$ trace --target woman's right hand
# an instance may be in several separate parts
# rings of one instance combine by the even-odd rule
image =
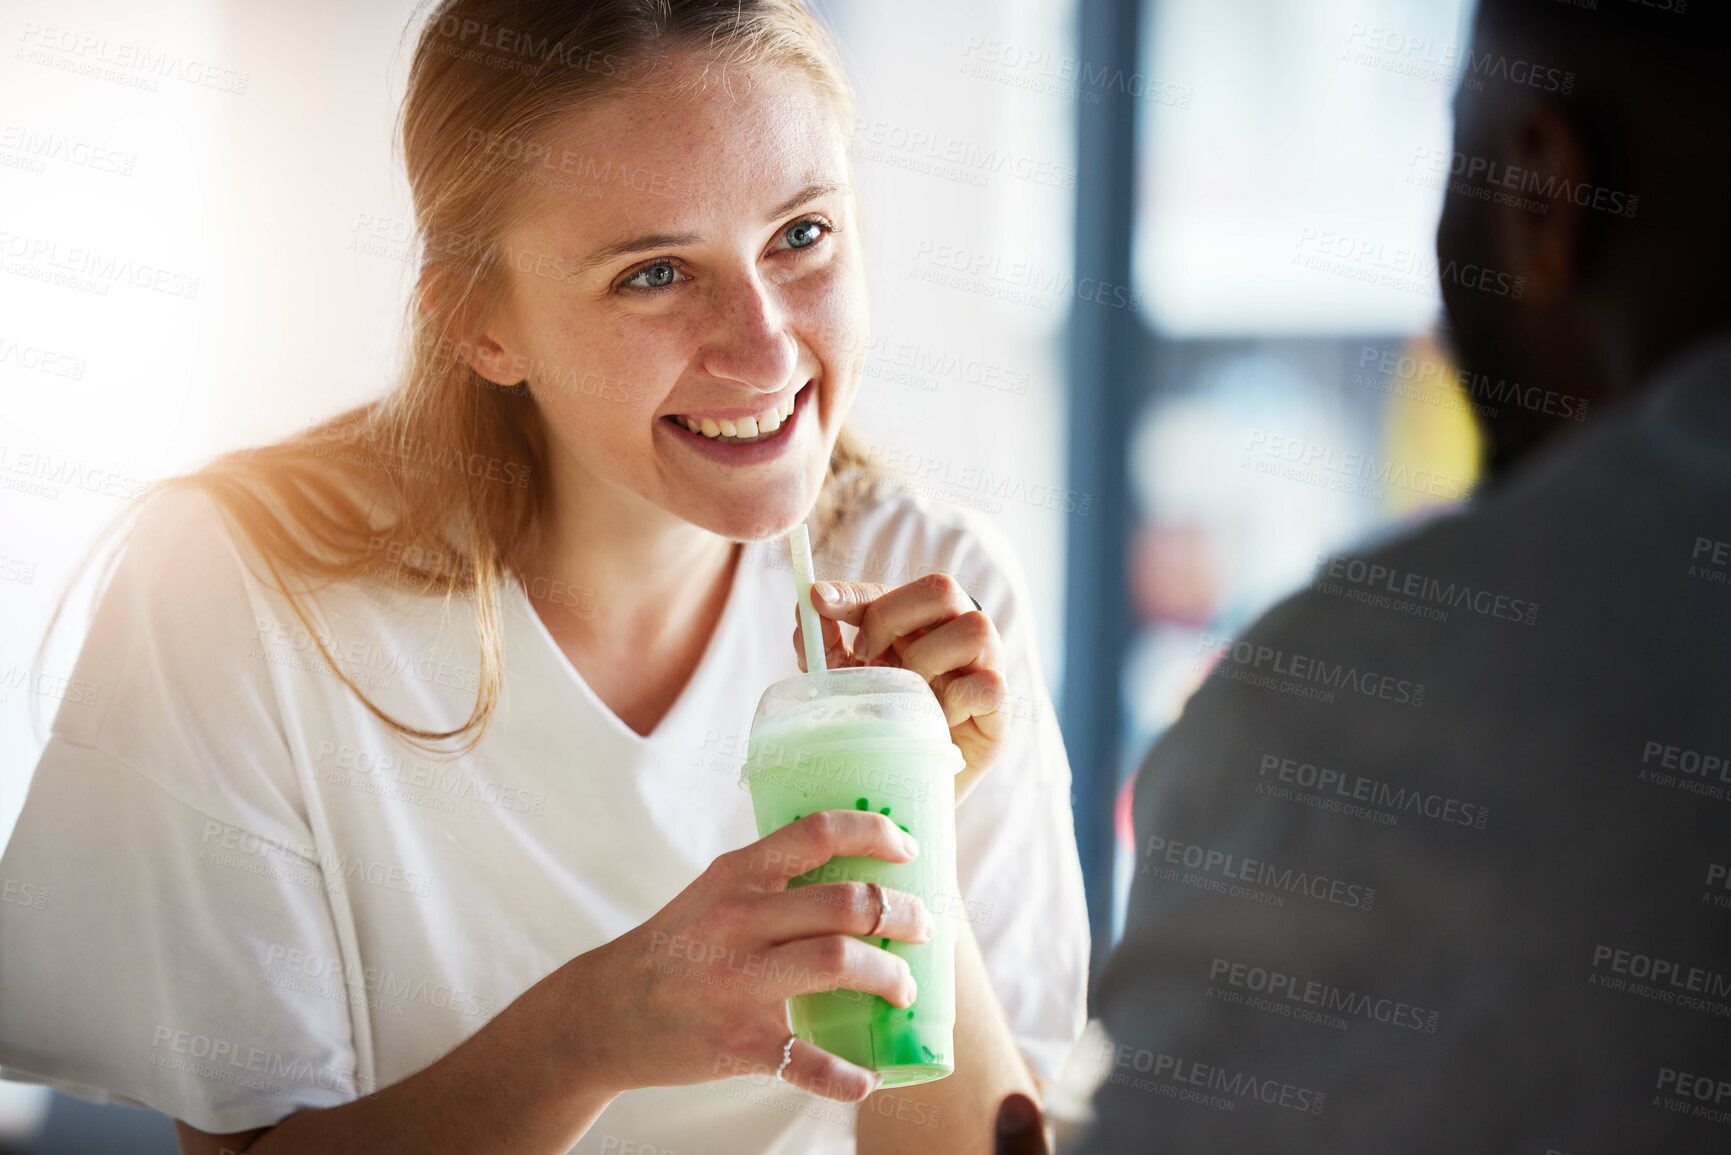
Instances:
[[[578,969],[567,989],[588,1008],[604,1007],[591,1037],[606,1079],[618,1089],[698,1083],[751,1074],[775,1074],[789,1033],[783,1002],[795,994],[842,989],[881,996],[899,1008],[913,1004],[917,991],[906,961],[857,936],[872,933],[881,911],[868,883],[816,883],[789,890],[788,882],[838,856],[869,856],[895,863],[909,862],[918,854],[913,839],[885,816],[867,811],[832,810],[813,813],[744,848],[722,855],[655,916],[631,932],[567,964]],[[859,1102],[878,1087],[880,1076],[801,1040],[794,1044],[784,1079],[818,1095],[847,1102]],[[918,897],[885,887],[890,913],[875,935],[915,943],[930,941],[933,921]]]

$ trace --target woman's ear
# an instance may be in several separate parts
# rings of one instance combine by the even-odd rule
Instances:
[[[1509,159],[1504,179],[1512,194],[1531,204],[1507,205],[1495,217],[1511,273],[1523,278],[1523,296],[1533,304],[1545,306],[1571,293],[1580,276],[1585,212],[1573,195],[1588,181],[1585,151],[1578,128],[1551,102],[1535,99],[1507,122],[1508,137],[1499,153]]]
[[[526,380],[530,359],[507,343],[511,339],[501,331],[503,327],[496,315],[491,324],[476,333],[472,324],[473,313],[467,300],[454,310],[447,310],[445,297],[448,287],[445,272],[431,265],[424,269],[417,285],[421,315],[442,328],[445,334],[443,344],[487,381],[502,387],[516,387]]]
[[[480,337],[464,344],[465,359],[478,374],[493,384],[503,387],[515,387],[526,381],[528,358],[520,354],[512,353],[490,335],[483,333]]]

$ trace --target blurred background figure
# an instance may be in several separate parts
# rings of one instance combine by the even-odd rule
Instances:
[[[1731,669],[1731,292],[1723,275],[1731,240],[1721,192],[1731,174],[1724,12],[1623,4],[1592,11],[1544,0],[1482,0],[1455,102],[1455,135],[1435,263],[1461,371],[1483,439],[1483,473],[1471,508],[1384,545],[1324,557],[1311,584],[1236,636],[1210,639],[1203,652],[1205,682],[1141,768],[1134,797],[1135,872],[1125,933],[1096,994],[1107,1032],[1096,1126],[1081,1152],[1726,1151],[1731,1119],[1728,827]],[[1309,447],[1285,461],[1306,478],[1350,474],[1347,459]]]

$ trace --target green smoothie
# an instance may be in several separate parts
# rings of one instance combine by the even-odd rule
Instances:
[[[915,838],[921,850],[914,862],[898,864],[867,857],[837,857],[791,882],[792,887],[840,881],[870,881],[921,897],[933,912],[933,941],[916,945],[886,938],[868,940],[906,960],[917,985],[916,1003],[902,1009],[875,995],[846,990],[797,996],[790,1001],[791,1028],[800,1038],[881,1075],[886,1088],[940,1079],[953,1071],[955,920],[940,913],[956,893],[953,777],[962,764],[934,696],[917,673],[886,667],[861,667],[803,676],[778,683],[766,692],[753,727],[742,781],[748,784],[760,837],[818,810],[868,810],[885,815]]]

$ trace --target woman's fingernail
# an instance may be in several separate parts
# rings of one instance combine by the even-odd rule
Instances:
[[[902,832],[902,840],[904,851],[909,857],[917,857],[919,853],[918,843],[908,832]]]
[[[832,582],[826,581],[814,582],[811,588],[813,596],[818,600],[827,604],[835,604],[839,599],[839,593],[836,586]]]

